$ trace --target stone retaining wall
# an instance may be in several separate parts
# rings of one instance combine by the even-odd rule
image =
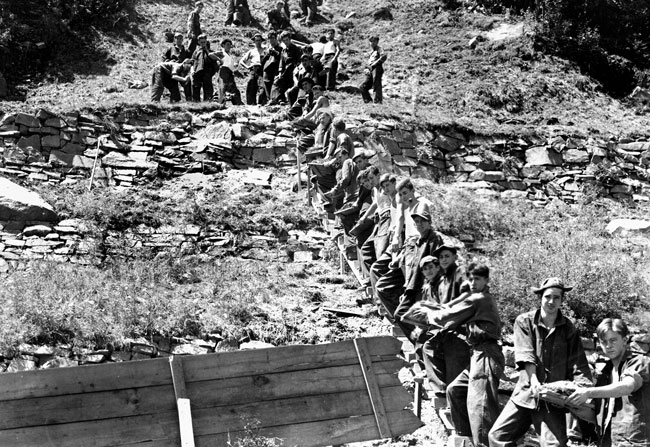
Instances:
[[[243,109],[237,112],[228,109],[199,114],[178,111],[116,112],[109,116],[76,113],[59,116],[42,110],[34,116],[20,113],[4,116],[0,122],[0,175],[22,177],[34,181],[62,182],[89,177],[97,156],[96,181],[116,185],[131,186],[144,176],[175,176],[190,172],[216,172],[228,165],[240,168],[256,165],[291,166],[295,164],[296,136],[288,122],[275,123],[258,109]],[[560,135],[550,138],[527,135],[519,137],[487,136],[478,135],[467,129],[414,127],[393,121],[378,121],[360,116],[347,116],[348,129],[356,144],[375,154],[373,161],[384,171],[392,171],[398,174],[437,180],[444,177],[479,194],[505,198],[526,198],[542,205],[555,197],[573,203],[582,196],[587,185],[597,186],[600,192],[617,199],[650,201],[650,142],[625,140],[616,141]],[[102,135],[112,136],[103,140]]]

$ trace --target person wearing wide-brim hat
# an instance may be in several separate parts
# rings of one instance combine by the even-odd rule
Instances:
[[[558,381],[570,381],[591,385],[591,375],[579,333],[572,322],[563,315],[560,309],[566,293],[572,290],[560,277],[550,277],[543,280],[539,286],[531,289],[541,300],[539,309],[519,315],[514,325],[515,362],[521,373],[513,394],[495,423],[489,434],[490,446],[497,447],[515,446],[518,440],[523,437],[532,423],[539,436],[541,446],[567,446],[566,414],[564,410],[548,405],[537,398],[543,384]]]

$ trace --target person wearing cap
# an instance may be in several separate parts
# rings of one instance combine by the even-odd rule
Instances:
[[[471,294],[463,300],[453,305],[434,312],[429,317],[430,326],[428,335],[439,331],[452,331],[464,327],[467,342],[471,347],[471,358],[455,379],[447,386],[446,395],[451,414],[451,418],[457,435],[471,437],[475,446],[488,446],[488,434],[499,414],[498,386],[505,364],[502,348],[499,344],[501,327],[497,303],[495,299],[489,292],[489,269],[486,265],[473,263],[468,266],[468,281]]]
[[[181,97],[178,83],[185,85],[189,84],[190,80],[190,72],[191,68],[194,63],[193,59],[185,59],[183,63],[169,62],[164,62],[157,65],[152,72],[151,85],[151,102],[159,102],[161,98],[165,88],[169,90],[171,103],[180,101]]]
[[[364,70],[365,79],[359,87],[364,101],[366,103],[372,102],[373,100],[369,92],[371,89],[374,91],[374,102],[381,104],[383,101],[383,94],[382,79],[384,70],[383,65],[387,57],[387,56],[379,46],[379,38],[375,36],[370,38],[371,50],[365,71]]]
[[[246,83],[246,103],[249,105],[254,105],[258,103],[257,99],[261,92],[262,88],[261,84],[262,70],[262,59],[265,51],[262,45],[264,38],[260,33],[256,33],[253,37],[254,48],[252,48],[243,55],[239,62],[239,67],[248,72],[248,77]]]
[[[204,6],[203,2],[197,1],[194,8],[188,17],[187,22],[187,37],[190,42],[188,48],[188,52],[193,55],[198,45],[198,38],[202,33],[200,22],[200,14]]]
[[[314,97],[312,90],[314,83],[313,79],[309,77],[303,77],[298,83],[296,87],[296,94],[291,96],[296,96],[295,100],[291,105],[285,115],[285,119],[289,120],[293,120],[294,127],[299,128],[305,128],[300,124],[307,124],[300,120],[304,113],[313,107]],[[314,124],[309,122],[308,126],[312,126]]]
[[[566,411],[536,399],[542,384],[558,381],[571,381],[581,384],[592,384],[591,375],[579,333],[571,321],[564,316],[560,309],[566,293],[571,290],[560,278],[552,277],[545,279],[539,287],[532,290],[540,298],[540,308],[520,315],[515,319],[514,328],[515,360],[520,376],[512,396],[495,422],[489,434],[490,447],[515,447],[519,439],[523,437],[532,423],[538,435],[541,447],[567,445]]]
[[[271,95],[271,104],[275,104],[286,100],[285,92],[293,86],[293,71],[298,63],[299,65],[302,52],[298,46],[293,43],[289,32],[283,31],[280,35],[280,39],[282,43],[283,47],[277,74],[274,80]]]
[[[192,73],[192,91],[193,101],[197,102],[201,100],[201,91],[203,91],[203,101],[207,101],[211,100],[214,92],[214,88],[212,79],[220,64],[220,59],[217,53],[211,51],[206,34],[202,34],[197,37],[198,46],[194,52],[192,58],[194,62]]]
[[[352,139],[346,132],[346,124],[342,117],[336,117],[332,123],[329,141],[329,147],[325,155],[324,159],[330,159],[339,148],[345,147],[350,155],[354,158],[355,150]]]
[[[186,59],[191,57],[191,53],[186,49],[183,43],[183,34],[178,32],[174,34],[174,41],[172,45],[163,53],[162,58],[162,62],[173,62],[182,63]]]
[[[602,355],[608,359],[594,387],[578,387],[569,398],[569,403],[578,406],[585,404],[590,398],[595,400],[600,431],[600,447],[627,446],[650,446],[650,357],[628,347],[630,332],[625,322],[620,319],[605,318],[595,330],[602,350]]]
[[[420,268],[420,260],[426,256],[431,256],[443,242],[439,233],[433,230],[431,223],[431,215],[428,207],[423,203],[411,212],[411,217],[414,223],[418,236],[413,250],[405,253],[402,272],[404,279],[400,286],[397,281],[393,281],[388,284],[383,285],[384,277],[380,280],[378,285],[379,297],[389,314],[392,314],[397,323],[408,338],[415,342],[420,333],[413,334],[415,326],[402,322],[401,318],[421,297],[419,293],[424,282],[424,277]]]
[[[270,29],[278,31],[282,31],[286,29],[291,27],[290,21],[290,17],[285,11],[285,2],[280,0],[276,2],[275,7],[267,12],[267,23]]]
[[[451,330],[437,331],[429,336],[424,343],[422,348],[426,372],[430,382],[436,393],[440,394],[445,392],[447,387],[465,368],[470,362],[470,350],[465,340],[464,327]],[[446,243],[439,246],[433,254],[438,258],[441,270],[440,278],[437,283],[437,295],[439,303],[445,305],[458,302],[458,298],[469,292],[469,286],[465,281],[465,270],[456,264],[458,248],[450,244]]]
[[[219,71],[219,100],[223,105],[228,99],[231,100],[233,105],[243,105],[240,92],[236,84],[235,75],[235,65],[232,53],[232,47],[233,45],[231,39],[226,38],[221,41],[222,52],[217,53],[221,61],[221,65]]]
[[[261,61],[262,69],[262,86],[263,90],[260,95],[259,100],[259,104],[265,104],[270,100],[272,88],[274,80],[277,75],[282,51],[282,47],[278,40],[277,32],[273,31],[269,31],[267,37],[269,44],[264,53]]]

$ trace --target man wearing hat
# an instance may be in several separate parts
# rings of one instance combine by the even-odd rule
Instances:
[[[387,57],[380,48],[378,44],[379,38],[375,36],[370,38],[372,52],[371,50],[365,71],[365,81],[359,86],[364,102],[372,102],[373,99],[370,95],[369,90],[374,89],[374,103],[382,103],[383,99],[382,86],[382,79],[384,70],[383,65]]]
[[[542,384],[558,381],[570,381],[591,385],[591,375],[578,331],[570,320],[563,316],[560,309],[566,292],[572,290],[560,278],[552,277],[545,279],[539,287],[532,290],[540,298],[540,308],[517,316],[514,326],[515,361],[520,372],[519,380],[511,397],[489,433],[490,447],[514,447],[532,424],[538,434],[541,447],[567,445],[566,412],[537,399]]]
[[[258,94],[261,94],[262,59],[265,51],[262,45],[264,38],[260,33],[256,33],[253,37],[254,47],[245,53],[239,61],[239,67],[249,72],[246,84],[246,101],[248,105],[253,105],[257,104]]]

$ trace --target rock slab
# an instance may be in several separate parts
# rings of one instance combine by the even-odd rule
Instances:
[[[3,177],[0,177],[0,221],[13,221],[24,222],[31,221],[54,222],[59,220],[57,215],[52,206],[45,202],[40,195],[21,186]]]

